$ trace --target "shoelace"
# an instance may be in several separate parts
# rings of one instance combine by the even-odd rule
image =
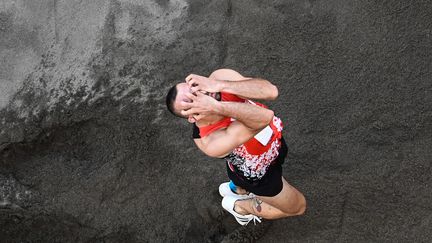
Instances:
[[[262,222],[261,219],[263,218],[253,215],[252,215],[253,216],[252,218],[242,217],[237,217],[239,220],[247,224],[244,225],[246,225],[251,221],[253,220],[255,226],[257,221],[260,223]]]
[[[262,222],[260,217],[253,215],[254,226],[255,224],[256,226],[256,222],[257,220],[260,224]]]

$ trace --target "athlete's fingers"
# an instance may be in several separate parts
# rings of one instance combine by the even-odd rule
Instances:
[[[200,86],[196,85],[198,86],[195,86],[190,88],[192,92],[193,93],[194,93],[200,90]]]
[[[185,116],[189,116],[190,115],[186,110],[182,110],[180,111],[181,115]]]
[[[187,80],[185,81],[189,83],[189,82],[197,75],[193,74],[191,74],[187,76],[185,80]]]
[[[193,115],[193,118],[196,120],[194,121],[198,121],[205,117],[205,115],[199,114],[195,115]]]
[[[207,91],[203,90],[199,90],[199,92],[205,95],[209,94],[208,93]]]
[[[185,116],[187,116],[192,115],[197,113],[197,109],[195,108],[191,108],[187,110],[181,110],[180,113]]]
[[[181,110],[180,113],[185,116],[193,115],[195,113],[195,109],[194,108],[190,108],[190,109]]]
[[[187,83],[189,87],[193,87],[196,86],[194,79],[191,79],[187,81]]]
[[[186,96],[193,101],[196,99],[196,95],[195,95],[191,93],[186,93]]]
[[[194,119],[193,116],[188,116],[188,119],[192,120],[190,121],[194,123],[196,122],[196,121],[195,117]]]
[[[196,97],[200,98],[204,96],[206,92],[207,91],[202,91],[194,93],[196,94]]]
[[[189,109],[193,107],[194,107],[194,103],[193,102],[189,102],[181,101],[180,104],[183,105],[181,106],[185,108],[185,110]]]
[[[192,77],[190,78],[189,78],[187,82],[189,86],[191,86],[196,85],[198,80],[196,78]]]

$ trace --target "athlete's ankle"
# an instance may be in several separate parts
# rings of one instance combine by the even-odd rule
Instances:
[[[236,193],[240,195],[245,195],[249,193],[244,189],[239,187],[237,187],[237,188]]]

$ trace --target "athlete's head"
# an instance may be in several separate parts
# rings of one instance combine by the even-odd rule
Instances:
[[[186,93],[190,93],[190,89],[186,83],[179,83],[170,88],[167,94],[166,99],[166,105],[169,111],[176,116],[183,118],[188,118],[186,117],[179,112],[184,109],[181,105],[181,101],[191,102],[189,98],[187,98]]]
[[[188,117],[181,114],[181,110],[186,110],[188,108],[183,106],[181,102],[183,101],[187,102],[191,102],[192,100],[188,98],[186,94],[191,93],[193,92],[191,90],[187,83],[183,82],[184,83],[179,83],[170,88],[167,94],[166,99],[166,105],[169,111],[176,116],[179,117],[183,118],[188,119],[189,122],[195,122],[195,119],[191,116]],[[212,93],[207,93],[207,96],[208,95],[215,99],[220,100],[220,94]],[[213,116],[208,116],[211,117]]]

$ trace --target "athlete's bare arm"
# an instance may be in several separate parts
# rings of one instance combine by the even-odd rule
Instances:
[[[212,157],[223,157],[230,153],[233,149],[247,141],[270,123],[274,115],[273,111],[262,107],[246,103],[230,102],[220,102],[197,91],[196,95],[188,94],[188,95],[192,102],[186,102],[183,104],[187,109],[180,112],[184,115],[187,116],[195,114],[201,114],[198,116],[204,116],[207,114],[215,114],[227,117],[231,117],[237,119],[229,127],[217,131],[203,138],[194,140],[197,145],[203,152]]]
[[[207,136],[200,139],[193,139],[198,148],[202,151],[207,155],[211,157],[215,157],[220,158],[224,157],[230,153],[233,149],[244,143],[250,139],[260,131],[258,130],[253,130],[247,127],[242,123],[237,121],[233,121],[227,128],[218,130],[212,133]]]
[[[239,73],[230,69],[220,69],[213,72],[208,78],[200,75],[192,74],[185,78],[191,88],[192,92],[200,91],[215,92],[224,92],[231,93],[246,99],[273,100],[278,97],[278,88],[265,79],[257,78],[248,78],[244,77]]]
[[[186,109],[181,111],[181,115],[188,116],[192,115],[199,122],[203,116],[214,114],[224,117],[231,117],[244,124],[248,128],[254,130],[260,130],[269,124],[273,118],[274,112],[271,110],[258,106],[247,103],[231,102],[220,102],[209,96],[205,95],[198,91],[196,94],[189,93],[185,95],[192,101],[188,102],[182,101],[182,106]]]

